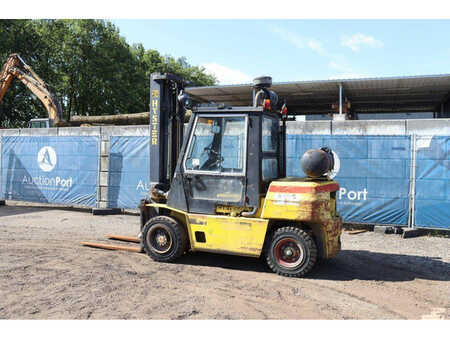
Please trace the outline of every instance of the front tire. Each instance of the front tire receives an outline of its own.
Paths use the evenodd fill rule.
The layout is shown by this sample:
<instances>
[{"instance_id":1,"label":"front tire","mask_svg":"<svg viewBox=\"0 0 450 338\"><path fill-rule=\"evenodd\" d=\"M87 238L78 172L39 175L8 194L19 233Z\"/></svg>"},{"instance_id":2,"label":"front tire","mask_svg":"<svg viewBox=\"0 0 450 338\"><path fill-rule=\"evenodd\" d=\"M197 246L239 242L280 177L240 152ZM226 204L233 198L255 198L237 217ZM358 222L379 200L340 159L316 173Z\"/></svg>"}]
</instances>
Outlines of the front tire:
<instances>
[{"instance_id":1,"label":"front tire","mask_svg":"<svg viewBox=\"0 0 450 338\"><path fill-rule=\"evenodd\" d=\"M313 238L307 232L295 227L283 227L276 230L272 236L266 251L266 260L268 265L272 271L278 274L290 277L301 277L308 273L314 266L317 260L317 248Z\"/></svg>"},{"instance_id":2,"label":"front tire","mask_svg":"<svg viewBox=\"0 0 450 338\"><path fill-rule=\"evenodd\" d=\"M150 219L145 225L142 234L142 241L145 252L155 261L164 262L172 262L179 258L185 251L187 247L187 234L185 228L178 222L171 217L163 216L158 216Z\"/></svg>"}]
</instances>

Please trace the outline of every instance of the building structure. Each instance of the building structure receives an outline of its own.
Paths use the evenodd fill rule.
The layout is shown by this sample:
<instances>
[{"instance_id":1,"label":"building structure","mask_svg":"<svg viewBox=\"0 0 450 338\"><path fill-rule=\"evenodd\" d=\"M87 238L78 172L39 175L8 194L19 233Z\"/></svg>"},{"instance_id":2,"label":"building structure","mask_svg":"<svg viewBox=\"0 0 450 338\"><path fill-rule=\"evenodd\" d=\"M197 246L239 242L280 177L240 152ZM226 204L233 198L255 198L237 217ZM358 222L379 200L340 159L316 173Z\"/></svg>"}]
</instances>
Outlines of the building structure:
<instances>
[{"instance_id":1,"label":"building structure","mask_svg":"<svg viewBox=\"0 0 450 338\"><path fill-rule=\"evenodd\" d=\"M298 116L298 120L342 120L409 119L450 118L450 74L436 75L370 78L360 79L343 79L285 82L273 82L272 89L281 97L286 99L290 113ZM195 99L207 103L223 103L235 106L244 106L252 103L251 84L240 84L238 85L223 85L187 88L187 92Z\"/></svg>"}]
</instances>

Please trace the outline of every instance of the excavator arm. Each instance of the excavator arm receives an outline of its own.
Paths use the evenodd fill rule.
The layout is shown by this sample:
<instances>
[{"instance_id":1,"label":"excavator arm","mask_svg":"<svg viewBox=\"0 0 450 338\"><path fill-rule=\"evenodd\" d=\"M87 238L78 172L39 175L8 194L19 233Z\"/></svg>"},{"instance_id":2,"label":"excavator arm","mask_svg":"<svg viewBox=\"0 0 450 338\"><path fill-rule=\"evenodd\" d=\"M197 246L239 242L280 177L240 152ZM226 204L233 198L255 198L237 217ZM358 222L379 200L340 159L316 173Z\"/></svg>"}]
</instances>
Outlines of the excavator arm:
<instances>
[{"instance_id":1,"label":"excavator arm","mask_svg":"<svg viewBox=\"0 0 450 338\"><path fill-rule=\"evenodd\" d=\"M48 116L52 126L61 126L65 124L62 118L62 109L60 104L56 97L51 93L43 80L22 60L18 54L11 54L4 65L0 74L0 102L1 102L13 79L16 78L20 80L33 94L37 96L46 108L48 112Z\"/></svg>"},{"instance_id":2,"label":"excavator arm","mask_svg":"<svg viewBox=\"0 0 450 338\"><path fill-rule=\"evenodd\" d=\"M11 69L15 68L18 62L18 58L13 56L15 55L13 53L8 59L3 66L2 70L0 74L0 102L1 102L6 92L15 76L11 73Z\"/></svg>"}]
</instances>

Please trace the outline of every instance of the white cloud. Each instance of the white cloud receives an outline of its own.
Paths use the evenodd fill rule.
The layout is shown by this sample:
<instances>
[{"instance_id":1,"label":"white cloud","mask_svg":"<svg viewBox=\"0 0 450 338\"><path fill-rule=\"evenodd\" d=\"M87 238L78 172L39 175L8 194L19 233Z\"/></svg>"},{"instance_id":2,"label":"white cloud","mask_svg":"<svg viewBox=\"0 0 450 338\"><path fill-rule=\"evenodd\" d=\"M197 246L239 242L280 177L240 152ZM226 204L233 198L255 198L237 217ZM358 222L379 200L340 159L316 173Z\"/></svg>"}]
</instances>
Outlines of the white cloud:
<instances>
[{"instance_id":1,"label":"white cloud","mask_svg":"<svg viewBox=\"0 0 450 338\"><path fill-rule=\"evenodd\" d=\"M350 68L341 64L338 63L332 60L331 60L328 65L331 68L339 71L343 71L347 72Z\"/></svg>"},{"instance_id":2,"label":"white cloud","mask_svg":"<svg viewBox=\"0 0 450 338\"><path fill-rule=\"evenodd\" d=\"M210 63L201 65L205 68L206 72L216 77L221 85L226 84L235 84L250 83L253 78L249 75L244 73L239 70L230 68L216 63Z\"/></svg>"},{"instance_id":3,"label":"white cloud","mask_svg":"<svg viewBox=\"0 0 450 338\"><path fill-rule=\"evenodd\" d=\"M326 53L326 51L320 42L316 40L311 39L307 41L307 46L314 51L322 55L325 55Z\"/></svg>"},{"instance_id":4,"label":"white cloud","mask_svg":"<svg viewBox=\"0 0 450 338\"><path fill-rule=\"evenodd\" d=\"M329 67L335 70L346 73L353 73L353 71L351 67L346 64L339 63L333 60L332 60L328 63L328 67Z\"/></svg>"},{"instance_id":5,"label":"white cloud","mask_svg":"<svg viewBox=\"0 0 450 338\"><path fill-rule=\"evenodd\" d=\"M290 43L296 47L301 49L305 47L304 39L295 34L280 27L276 26L270 26L270 30L274 33L276 34L282 39Z\"/></svg>"},{"instance_id":6,"label":"white cloud","mask_svg":"<svg viewBox=\"0 0 450 338\"><path fill-rule=\"evenodd\" d=\"M329 77L328 80L344 79L365 78L370 77L366 74L363 74L355 72L351 67L345 64L335 62L334 60L331 60L328 65L329 67L337 71L338 71L338 73Z\"/></svg>"},{"instance_id":7,"label":"white cloud","mask_svg":"<svg viewBox=\"0 0 450 338\"><path fill-rule=\"evenodd\" d=\"M341 37L341 45L342 45L351 49L355 52L358 52L362 46L368 46L374 48L379 48L384 46L383 42L374 38L373 36L365 35L360 33L349 36L345 36Z\"/></svg>"},{"instance_id":8,"label":"white cloud","mask_svg":"<svg viewBox=\"0 0 450 338\"><path fill-rule=\"evenodd\" d=\"M297 48L301 49L308 48L321 55L325 55L327 53L321 42L312 38L305 38L294 33L277 26L270 26L271 32L276 34L283 40L291 44Z\"/></svg>"}]
</instances>

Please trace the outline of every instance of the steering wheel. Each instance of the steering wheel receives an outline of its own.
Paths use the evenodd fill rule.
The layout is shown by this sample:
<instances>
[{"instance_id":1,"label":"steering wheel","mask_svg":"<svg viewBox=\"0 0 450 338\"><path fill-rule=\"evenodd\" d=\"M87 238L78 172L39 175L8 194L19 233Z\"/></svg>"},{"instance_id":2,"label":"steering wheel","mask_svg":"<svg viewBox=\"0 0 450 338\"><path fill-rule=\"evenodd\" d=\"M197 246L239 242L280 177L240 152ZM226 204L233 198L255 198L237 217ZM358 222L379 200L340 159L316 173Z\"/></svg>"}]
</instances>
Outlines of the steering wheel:
<instances>
[{"instance_id":1,"label":"steering wheel","mask_svg":"<svg viewBox=\"0 0 450 338\"><path fill-rule=\"evenodd\" d=\"M204 149L208 154L208 159L203 165L200 169L205 170L209 170L213 169L218 166L220 166L220 163L224 161L224 158L216 151L210 147L205 147Z\"/></svg>"},{"instance_id":2,"label":"steering wheel","mask_svg":"<svg viewBox=\"0 0 450 338\"><path fill-rule=\"evenodd\" d=\"M211 145L210 147L205 147L204 150L205 151L207 152L209 157L211 157L211 155L219 156L219 153L212 149Z\"/></svg>"}]
</instances>

